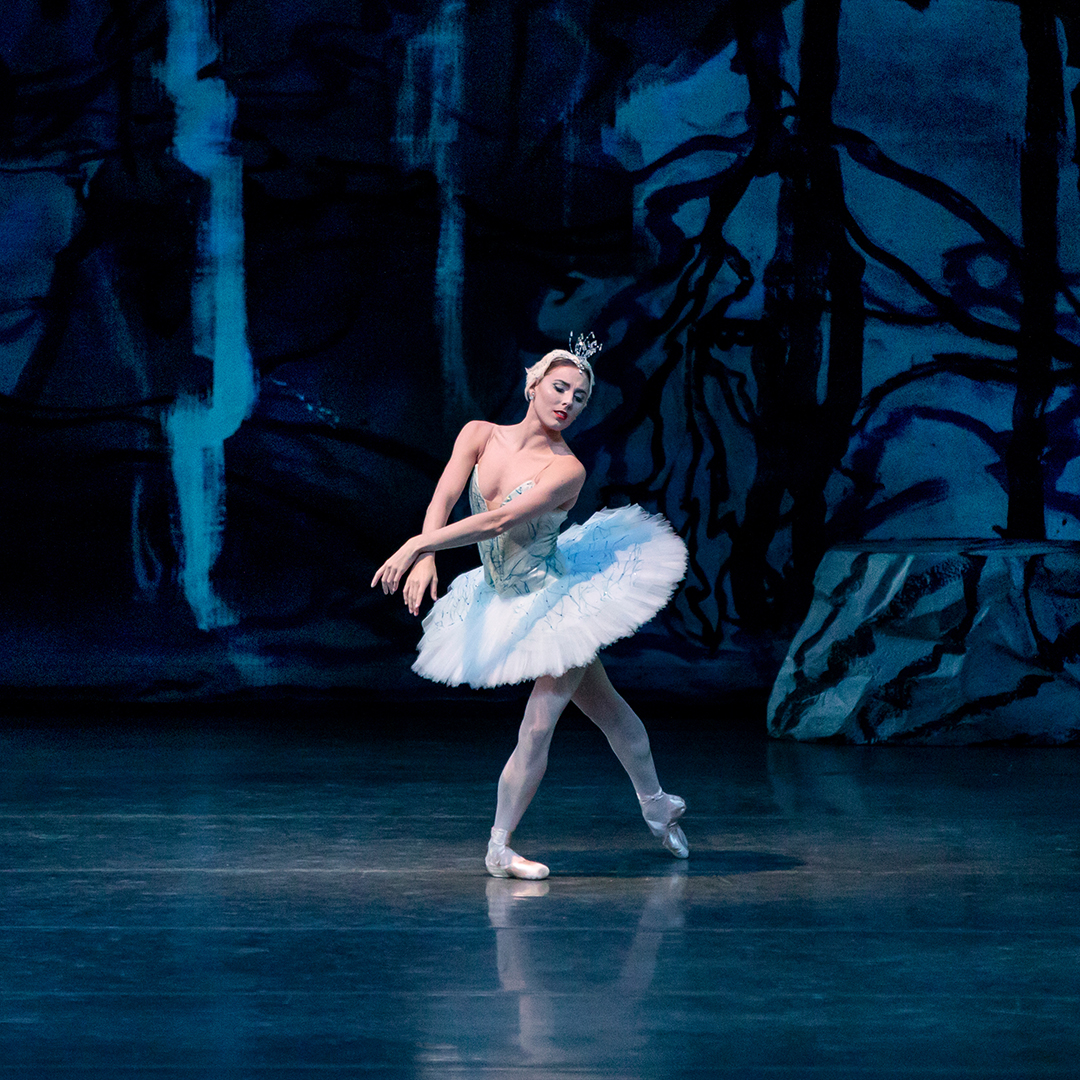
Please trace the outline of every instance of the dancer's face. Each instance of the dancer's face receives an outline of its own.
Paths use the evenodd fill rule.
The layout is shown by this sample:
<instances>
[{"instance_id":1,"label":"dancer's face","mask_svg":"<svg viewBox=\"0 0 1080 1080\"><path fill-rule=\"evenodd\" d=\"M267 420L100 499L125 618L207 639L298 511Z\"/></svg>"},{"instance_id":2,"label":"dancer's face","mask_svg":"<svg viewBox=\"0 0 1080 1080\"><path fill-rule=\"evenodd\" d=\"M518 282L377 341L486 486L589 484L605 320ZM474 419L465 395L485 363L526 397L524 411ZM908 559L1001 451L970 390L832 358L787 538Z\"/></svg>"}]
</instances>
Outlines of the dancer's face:
<instances>
[{"instance_id":1,"label":"dancer's face","mask_svg":"<svg viewBox=\"0 0 1080 1080\"><path fill-rule=\"evenodd\" d=\"M571 363L553 365L536 385L532 404L538 418L545 427L559 431L564 430L575 420L582 409L588 396L589 385L588 378Z\"/></svg>"}]
</instances>

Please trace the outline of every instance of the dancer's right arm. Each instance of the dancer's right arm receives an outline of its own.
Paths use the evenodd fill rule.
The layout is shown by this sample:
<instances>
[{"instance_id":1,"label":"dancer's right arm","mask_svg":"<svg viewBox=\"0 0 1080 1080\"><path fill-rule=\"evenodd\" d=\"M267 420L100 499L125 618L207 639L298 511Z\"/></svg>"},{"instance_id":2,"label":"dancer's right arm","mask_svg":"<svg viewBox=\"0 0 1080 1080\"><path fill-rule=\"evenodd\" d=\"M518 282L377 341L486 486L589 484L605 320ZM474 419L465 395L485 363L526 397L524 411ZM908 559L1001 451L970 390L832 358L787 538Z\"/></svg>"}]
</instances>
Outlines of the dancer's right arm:
<instances>
[{"instance_id":1,"label":"dancer's right arm","mask_svg":"<svg viewBox=\"0 0 1080 1080\"><path fill-rule=\"evenodd\" d=\"M493 424L482 421L472 421L464 427L457 437L451 457L444 469L425 514L422 531L426 533L446 525L453 509L470 478L472 471L490 436ZM409 573L403 586L403 599L410 613L416 616L426 593L435 601L437 597L438 580L434 553L428 553L419 557Z\"/></svg>"}]
</instances>

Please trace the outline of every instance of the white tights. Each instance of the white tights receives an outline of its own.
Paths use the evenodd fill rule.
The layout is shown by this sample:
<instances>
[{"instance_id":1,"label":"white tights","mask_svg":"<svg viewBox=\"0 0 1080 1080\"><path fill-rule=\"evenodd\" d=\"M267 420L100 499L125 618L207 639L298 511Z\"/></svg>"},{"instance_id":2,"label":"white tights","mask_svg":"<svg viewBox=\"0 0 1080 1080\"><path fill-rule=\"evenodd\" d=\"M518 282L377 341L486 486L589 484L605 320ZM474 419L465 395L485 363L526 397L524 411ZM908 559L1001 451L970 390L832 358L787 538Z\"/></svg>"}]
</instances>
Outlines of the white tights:
<instances>
[{"instance_id":1,"label":"white tights","mask_svg":"<svg viewBox=\"0 0 1080 1080\"><path fill-rule=\"evenodd\" d=\"M534 796L546 769L551 738L558 720L568 703L572 701L600 728L632 781L639 800L655 795L660 789L647 733L639 717L612 686L600 661L596 659L588 667L573 669L558 677L544 676L537 680L527 704L517 743L500 776L494 827L510 833L514 830Z\"/></svg>"}]
</instances>

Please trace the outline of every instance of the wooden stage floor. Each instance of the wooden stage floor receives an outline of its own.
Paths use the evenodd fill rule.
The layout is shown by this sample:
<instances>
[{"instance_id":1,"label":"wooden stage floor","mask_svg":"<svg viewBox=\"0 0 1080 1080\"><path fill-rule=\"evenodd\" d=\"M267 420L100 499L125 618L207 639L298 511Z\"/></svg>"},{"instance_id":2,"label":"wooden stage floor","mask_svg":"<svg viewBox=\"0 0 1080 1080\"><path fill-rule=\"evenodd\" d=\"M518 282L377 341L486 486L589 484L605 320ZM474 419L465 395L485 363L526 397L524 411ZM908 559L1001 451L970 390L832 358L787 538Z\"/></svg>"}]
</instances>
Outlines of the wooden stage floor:
<instances>
[{"instance_id":1,"label":"wooden stage floor","mask_svg":"<svg viewBox=\"0 0 1080 1080\"><path fill-rule=\"evenodd\" d=\"M646 832L630 787L602 738L579 717L566 717L555 737L548 776L515 839L517 849L553 867L544 884L489 879L482 862L498 770L514 739L514 703L417 718L405 701L336 716L236 717L9 718L0 728L0 1077L298 1077L675 1080L686 1077L839 1078L1076 1077L1080 1042L1080 749L920 749L824 747L769 743L758 724L725 714L654 718L649 724L663 783L688 801L689 862L673 861Z\"/></svg>"}]
</instances>

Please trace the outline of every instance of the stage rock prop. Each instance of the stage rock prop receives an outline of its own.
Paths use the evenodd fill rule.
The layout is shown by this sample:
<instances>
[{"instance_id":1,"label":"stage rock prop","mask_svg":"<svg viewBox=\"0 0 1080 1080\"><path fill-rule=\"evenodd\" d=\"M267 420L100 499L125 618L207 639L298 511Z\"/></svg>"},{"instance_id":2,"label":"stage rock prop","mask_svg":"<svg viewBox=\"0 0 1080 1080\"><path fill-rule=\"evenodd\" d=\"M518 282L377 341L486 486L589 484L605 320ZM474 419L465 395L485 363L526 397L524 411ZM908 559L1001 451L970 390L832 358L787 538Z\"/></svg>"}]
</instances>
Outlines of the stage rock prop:
<instances>
[{"instance_id":1,"label":"stage rock prop","mask_svg":"<svg viewBox=\"0 0 1080 1080\"><path fill-rule=\"evenodd\" d=\"M1062 542L897 540L836 547L827 552L816 573L814 601L775 681L768 709L768 732L777 738L858 743L964 744L995 741L1053 745L1080 739L1080 544Z\"/></svg>"}]
</instances>

